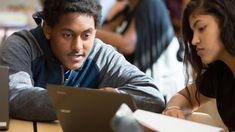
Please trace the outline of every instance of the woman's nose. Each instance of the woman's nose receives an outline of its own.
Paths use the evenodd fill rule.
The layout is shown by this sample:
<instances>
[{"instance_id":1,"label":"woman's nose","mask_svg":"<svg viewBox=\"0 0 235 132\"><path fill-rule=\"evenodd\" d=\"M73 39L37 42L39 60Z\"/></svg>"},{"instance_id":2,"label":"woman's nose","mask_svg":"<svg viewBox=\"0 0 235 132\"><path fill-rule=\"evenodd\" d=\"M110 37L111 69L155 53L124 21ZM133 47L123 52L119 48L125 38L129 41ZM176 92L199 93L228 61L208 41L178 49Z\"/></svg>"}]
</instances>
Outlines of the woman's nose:
<instances>
[{"instance_id":1,"label":"woman's nose","mask_svg":"<svg viewBox=\"0 0 235 132\"><path fill-rule=\"evenodd\" d=\"M192 42L191 40L192 45L198 45L196 44L200 43L200 39L199 39L198 35L194 34L193 35Z\"/></svg>"}]
</instances>

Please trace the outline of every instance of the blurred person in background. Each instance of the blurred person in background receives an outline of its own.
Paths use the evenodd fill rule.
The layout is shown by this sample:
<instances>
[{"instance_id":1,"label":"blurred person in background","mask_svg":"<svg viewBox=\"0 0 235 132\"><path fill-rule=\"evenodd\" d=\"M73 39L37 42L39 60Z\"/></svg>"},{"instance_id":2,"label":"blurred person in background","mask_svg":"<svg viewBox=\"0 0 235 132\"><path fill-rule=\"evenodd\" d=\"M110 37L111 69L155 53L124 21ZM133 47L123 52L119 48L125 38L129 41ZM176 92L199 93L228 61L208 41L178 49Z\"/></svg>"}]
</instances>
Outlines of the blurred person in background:
<instances>
[{"instance_id":1,"label":"blurred person in background","mask_svg":"<svg viewBox=\"0 0 235 132\"><path fill-rule=\"evenodd\" d=\"M166 96L166 100L170 99L169 98L183 87L184 83L183 66L182 62L181 53L179 52L180 46L175 34L166 6L162 0L118 0L110 12L101 28L97 30L96 36L105 42L105 43L110 44L116 48L119 52L123 54L129 62L135 65L142 71L154 78L155 82L161 89Z\"/></svg>"},{"instance_id":2,"label":"blurred person in background","mask_svg":"<svg viewBox=\"0 0 235 132\"><path fill-rule=\"evenodd\" d=\"M102 13L101 22L102 24L109 13L112 7L115 3L116 0L99 0L102 7Z\"/></svg>"},{"instance_id":3,"label":"blurred person in background","mask_svg":"<svg viewBox=\"0 0 235 132\"><path fill-rule=\"evenodd\" d=\"M190 0L164 0L167 7L169 11L171 20L174 28L177 35L178 36L180 36L181 32L180 34L181 24L182 14L184 9L186 5Z\"/></svg>"}]
</instances>

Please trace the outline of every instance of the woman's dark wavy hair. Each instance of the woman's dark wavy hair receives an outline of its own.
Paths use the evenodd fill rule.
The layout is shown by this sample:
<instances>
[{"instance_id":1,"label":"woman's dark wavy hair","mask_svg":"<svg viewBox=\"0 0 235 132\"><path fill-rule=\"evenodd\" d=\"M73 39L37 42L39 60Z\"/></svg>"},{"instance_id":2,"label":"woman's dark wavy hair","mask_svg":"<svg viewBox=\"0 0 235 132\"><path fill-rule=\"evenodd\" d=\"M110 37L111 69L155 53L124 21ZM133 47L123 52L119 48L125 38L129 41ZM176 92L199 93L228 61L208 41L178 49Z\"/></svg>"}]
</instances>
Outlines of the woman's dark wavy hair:
<instances>
[{"instance_id":1,"label":"woman's dark wavy hair","mask_svg":"<svg viewBox=\"0 0 235 132\"><path fill-rule=\"evenodd\" d=\"M196 47L191 43L193 36L193 32L191 28L190 27L189 20L190 16L194 14L194 13L199 14L203 14L212 15L218 19L218 25L220 29L220 38L225 48L231 55L235 56L235 12L234 14L235 8L235 0L191 0L186 7L183 14L182 23L182 33L185 51L184 62L186 67L187 73L186 85L187 84L189 83L189 77L191 73L193 76L194 83L198 83L200 79L202 74L201 74L203 69L207 68L211 65L210 64L206 66L202 63L201 59L197 54ZM195 96L199 105L200 105L198 92L197 90ZM188 91L189 97L190 95L188 89L185 89ZM193 70L192 72L187 70Z\"/></svg>"},{"instance_id":2,"label":"woman's dark wavy hair","mask_svg":"<svg viewBox=\"0 0 235 132\"><path fill-rule=\"evenodd\" d=\"M191 43L193 36L193 32L190 26L189 22L189 18L193 13L206 14L212 15L218 19L218 25L220 29L220 36L221 40L224 45L226 50L231 54L235 56L235 11L235 0L191 0L185 9L183 14L182 25L182 34L185 48L185 52L184 61L187 67L188 67L190 63L197 78L200 78L201 73L204 66L200 58L197 54L196 49L196 47L191 44ZM189 73L188 76L189 78Z\"/></svg>"},{"instance_id":3,"label":"woman's dark wavy hair","mask_svg":"<svg viewBox=\"0 0 235 132\"><path fill-rule=\"evenodd\" d=\"M49 26L53 26L58 23L59 17L64 14L73 12L77 12L83 14L85 14L94 18L95 23L95 27L99 26L100 25L101 13L101 6L98 0L44 0L42 16Z\"/></svg>"}]
</instances>

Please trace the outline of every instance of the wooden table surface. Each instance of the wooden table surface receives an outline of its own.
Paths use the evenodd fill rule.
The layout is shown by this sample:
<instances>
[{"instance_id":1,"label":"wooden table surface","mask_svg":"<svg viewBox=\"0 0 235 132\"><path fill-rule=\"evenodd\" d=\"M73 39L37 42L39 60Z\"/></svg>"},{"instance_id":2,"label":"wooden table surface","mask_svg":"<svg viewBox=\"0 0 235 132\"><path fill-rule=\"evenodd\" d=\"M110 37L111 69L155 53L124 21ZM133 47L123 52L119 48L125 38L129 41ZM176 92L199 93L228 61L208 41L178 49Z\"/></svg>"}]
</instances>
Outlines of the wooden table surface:
<instances>
[{"instance_id":1,"label":"wooden table surface","mask_svg":"<svg viewBox=\"0 0 235 132\"><path fill-rule=\"evenodd\" d=\"M63 132L63 131L60 125L59 121L51 122L40 122L34 123L30 121L19 120L15 119L10 119L9 129L6 131L0 131L1 132ZM215 126L219 127L218 126L218 125L213 119L210 115L204 113L196 112L190 116L186 119L189 120L205 124Z\"/></svg>"}]
</instances>

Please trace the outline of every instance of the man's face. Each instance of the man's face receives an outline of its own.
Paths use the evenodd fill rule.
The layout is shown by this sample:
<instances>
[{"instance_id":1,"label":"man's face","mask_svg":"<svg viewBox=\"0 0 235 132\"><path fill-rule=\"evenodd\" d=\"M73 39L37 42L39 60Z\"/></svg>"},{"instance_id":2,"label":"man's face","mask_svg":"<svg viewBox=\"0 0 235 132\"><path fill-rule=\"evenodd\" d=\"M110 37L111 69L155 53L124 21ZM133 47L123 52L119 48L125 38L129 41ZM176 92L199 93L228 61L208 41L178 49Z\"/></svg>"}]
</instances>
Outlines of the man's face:
<instances>
[{"instance_id":1,"label":"man's face","mask_svg":"<svg viewBox=\"0 0 235 132\"><path fill-rule=\"evenodd\" d=\"M87 57L91 51L93 44L96 32L94 20L94 18L90 16L84 14L76 13L68 13L63 15L59 18L59 19L58 23L54 26L52 27L48 26L45 22L44 28L44 32L46 36L46 38L50 40L50 44L52 51L58 60L64 65L66 69L70 69L75 70L81 67L82 64Z\"/></svg>"}]
</instances>

